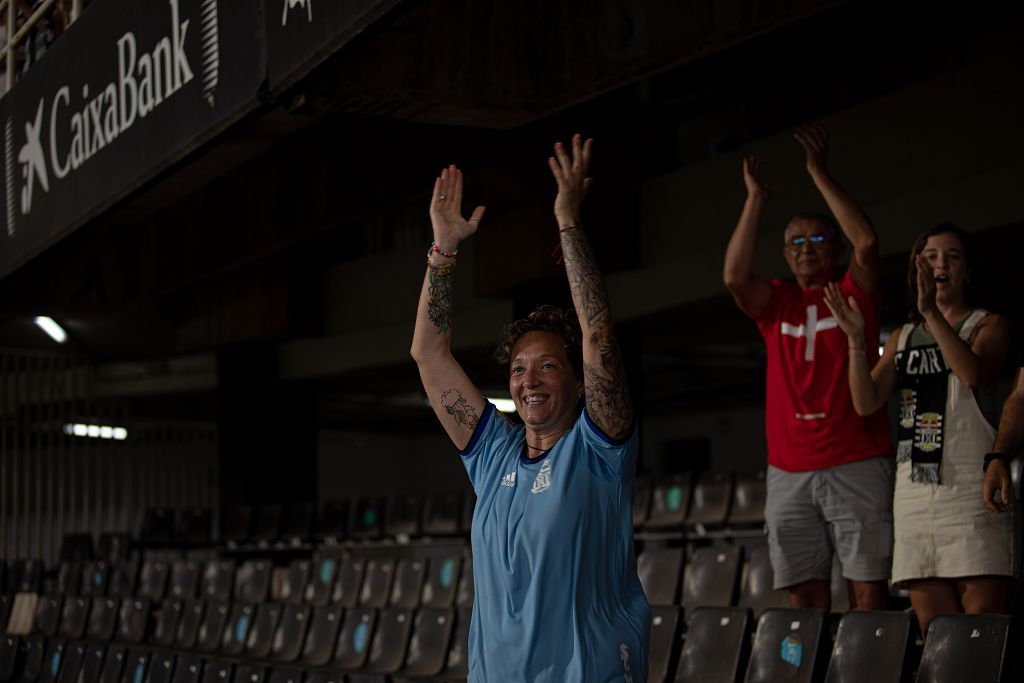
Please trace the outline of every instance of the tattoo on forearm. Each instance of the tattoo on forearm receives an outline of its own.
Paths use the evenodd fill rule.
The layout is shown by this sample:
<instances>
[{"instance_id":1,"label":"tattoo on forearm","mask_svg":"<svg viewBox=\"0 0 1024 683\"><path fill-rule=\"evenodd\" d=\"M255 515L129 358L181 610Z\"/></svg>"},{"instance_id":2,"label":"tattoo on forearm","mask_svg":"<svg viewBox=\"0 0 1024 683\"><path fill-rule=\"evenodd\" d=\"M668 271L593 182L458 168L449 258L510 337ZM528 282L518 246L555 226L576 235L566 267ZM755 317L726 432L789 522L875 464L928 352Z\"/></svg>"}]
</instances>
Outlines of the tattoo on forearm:
<instances>
[{"instance_id":1,"label":"tattoo on forearm","mask_svg":"<svg viewBox=\"0 0 1024 683\"><path fill-rule=\"evenodd\" d=\"M453 269L452 265L438 267L428 266L428 318L443 335L451 330L452 316L452 296L451 285Z\"/></svg>"},{"instance_id":2,"label":"tattoo on forearm","mask_svg":"<svg viewBox=\"0 0 1024 683\"><path fill-rule=\"evenodd\" d=\"M562 233L562 248L572 296L579 313L589 325L597 316L608 310L608 298L606 289L591 248L582 230L572 230Z\"/></svg>"},{"instance_id":3,"label":"tattoo on forearm","mask_svg":"<svg viewBox=\"0 0 1024 683\"><path fill-rule=\"evenodd\" d=\"M447 413L455 420L456 424L467 428L471 431L475 430L479 419L476 411L461 394L457 389L449 389L442 394L441 399L441 403Z\"/></svg>"}]
</instances>

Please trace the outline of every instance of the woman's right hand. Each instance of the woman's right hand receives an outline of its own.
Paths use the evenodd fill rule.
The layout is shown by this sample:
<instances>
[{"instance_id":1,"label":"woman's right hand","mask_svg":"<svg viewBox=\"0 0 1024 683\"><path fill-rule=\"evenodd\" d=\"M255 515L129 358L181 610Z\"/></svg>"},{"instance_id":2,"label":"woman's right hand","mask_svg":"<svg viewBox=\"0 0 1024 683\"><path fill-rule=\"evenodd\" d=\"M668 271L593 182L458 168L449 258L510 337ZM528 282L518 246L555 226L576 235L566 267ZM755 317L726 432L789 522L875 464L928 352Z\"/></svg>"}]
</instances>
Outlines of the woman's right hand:
<instances>
[{"instance_id":1,"label":"woman's right hand","mask_svg":"<svg viewBox=\"0 0 1024 683\"><path fill-rule=\"evenodd\" d=\"M764 163L760 158L754 155L750 155L743 158L743 173L744 181L747 191L749 197L757 196L765 198L769 198L771 194L770 190L763 184L763 177Z\"/></svg>"},{"instance_id":2,"label":"woman's right hand","mask_svg":"<svg viewBox=\"0 0 1024 683\"><path fill-rule=\"evenodd\" d=\"M865 320L854 297L850 296L848 302L844 299L843 294L837 283L833 282L826 286L824 299L826 304L843 332L847 334L851 347L864 347Z\"/></svg>"},{"instance_id":3,"label":"woman's right hand","mask_svg":"<svg viewBox=\"0 0 1024 683\"><path fill-rule=\"evenodd\" d=\"M477 206L468 220L463 218L461 206L462 200L463 178L462 172L453 164L442 171L440 176L436 178L429 210L435 244L444 252L453 252L463 240L475 232L485 211L485 206Z\"/></svg>"}]
</instances>

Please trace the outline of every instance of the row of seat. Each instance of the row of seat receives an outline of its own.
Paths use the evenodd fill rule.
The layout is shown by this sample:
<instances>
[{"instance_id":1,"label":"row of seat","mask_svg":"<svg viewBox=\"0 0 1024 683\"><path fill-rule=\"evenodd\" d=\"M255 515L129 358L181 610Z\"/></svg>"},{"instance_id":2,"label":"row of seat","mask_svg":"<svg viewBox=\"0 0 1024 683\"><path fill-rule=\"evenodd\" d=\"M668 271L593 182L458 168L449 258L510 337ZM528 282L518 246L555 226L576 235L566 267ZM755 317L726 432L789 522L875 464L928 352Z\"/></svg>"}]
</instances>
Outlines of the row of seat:
<instances>
[{"instance_id":1,"label":"row of seat","mask_svg":"<svg viewBox=\"0 0 1024 683\"><path fill-rule=\"evenodd\" d=\"M708 471L695 476L691 471L652 479L644 477L638 478L633 510L633 524L636 529L661 530L714 527L751 528L763 527L766 492L764 471L741 473Z\"/></svg>"}]
</instances>

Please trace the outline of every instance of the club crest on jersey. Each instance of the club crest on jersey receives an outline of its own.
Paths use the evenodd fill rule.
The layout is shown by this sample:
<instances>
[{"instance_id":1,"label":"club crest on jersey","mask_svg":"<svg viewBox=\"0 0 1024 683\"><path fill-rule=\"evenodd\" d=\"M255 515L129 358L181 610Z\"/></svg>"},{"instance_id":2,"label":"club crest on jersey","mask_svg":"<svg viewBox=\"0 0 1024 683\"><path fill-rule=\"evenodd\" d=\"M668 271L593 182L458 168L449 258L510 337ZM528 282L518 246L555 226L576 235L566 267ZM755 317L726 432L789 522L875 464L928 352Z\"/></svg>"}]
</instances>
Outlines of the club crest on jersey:
<instances>
[{"instance_id":1,"label":"club crest on jersey","mask_svg":"<svg viewBox=\"0 0 1024 683\"><path fill-rule=\"evenodd\" d=\"M546 459L541 465L531 490L534 494L543 492L547 490L551 487L551 459Z\"/></svg>"},{"instance_id":2,"label":"club crest on jersey","mask_svg":"<svg viewBox=\"0 0 1024 683\"><path fill-rule=\"evenodd\" d=\"M505 474L502 478L500 484L502 487L506 487L513 488L516 486L516 472L511 472L513 473Z\"/></svg>"}]
</instances>

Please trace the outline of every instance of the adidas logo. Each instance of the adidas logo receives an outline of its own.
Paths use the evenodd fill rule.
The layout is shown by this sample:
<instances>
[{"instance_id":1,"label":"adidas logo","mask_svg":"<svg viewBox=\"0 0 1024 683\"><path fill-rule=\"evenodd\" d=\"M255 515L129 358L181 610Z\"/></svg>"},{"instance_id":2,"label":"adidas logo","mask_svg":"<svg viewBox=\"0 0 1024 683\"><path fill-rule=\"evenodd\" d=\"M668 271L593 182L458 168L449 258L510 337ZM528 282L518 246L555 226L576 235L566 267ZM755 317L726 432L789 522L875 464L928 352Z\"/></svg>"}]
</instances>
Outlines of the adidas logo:
<instances>
[{"instance_id":1,"label":"adidas logo","mask_svg":"<svg viewBox=\"0 0 1024 683\"><path fill-rule=\"evenodd\" d=\"M512 472L503 476L501 482L501 486L506 487L514 488L516 485L516 473Z\"/></svg>"}]
</instances>

